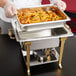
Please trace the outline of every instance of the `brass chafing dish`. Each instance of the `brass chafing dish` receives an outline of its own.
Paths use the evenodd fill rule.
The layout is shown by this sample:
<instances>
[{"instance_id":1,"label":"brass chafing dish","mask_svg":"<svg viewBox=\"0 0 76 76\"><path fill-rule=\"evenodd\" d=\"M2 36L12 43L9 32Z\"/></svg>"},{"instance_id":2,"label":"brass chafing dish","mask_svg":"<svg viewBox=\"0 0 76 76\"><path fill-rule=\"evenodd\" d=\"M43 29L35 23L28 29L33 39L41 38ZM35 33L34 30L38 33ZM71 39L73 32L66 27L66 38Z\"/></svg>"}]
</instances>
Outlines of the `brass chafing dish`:
<instances>
[{"instance_id":1,"label":"brass chafing dish","mask_svg":"<svg viewBox=\"0 0 76 76\"><path fill-rule=\"evenodd\" d=\"M22 44L26 47L27 53L26 52L27 56L27 64L26 62L27 66L27 71L29 76L30 72L30 66L33 65L34 67L34 64L37 65L49 63L53 62L57 62L59 57L59 67L62 68L62 65L61 65L63 50L65 41L67 38L65 37L73 36L72 32L68 29L65 27L66 23L66 21L69 21L70 19L66 14L55 6L51 5L41 5L37 6L32 6L30 7L30 6L26 8L32 8L31 9L36 7L36 8L40 7L45 8L45 6L47 9L48 11L49 8L46 7L49 7L53 7L52 11L56 12L57 14L63 17L63 19L61 19L53 21L47 21L35 23L24 24L20 23L19 18L18 20L18 16L14 17L12 21L12 25L14 30L15 36L17 41L20 42L21 48L22 46ZM45 40L43 41L51 39L56 39L57 38L61 38L60 54L60 58L57 52L56 53L56 60L43 63L37 63L36 61L34 62L30 62L30 49L31 41L33 44L33 41L36 41ZM56 32L54 36L52 33L52 29L54 29L55 28L62 28L67 32L57 35L56 36ZM20 9L22 8L18 8L18 10ZM52 47L54 47L54 46L53 44ZM57 46L58 45L55 46L56 48ZM34 49L36 49L35 46ZM59 46L59 41L58 44Z\"/></svg>"}]
</instances>

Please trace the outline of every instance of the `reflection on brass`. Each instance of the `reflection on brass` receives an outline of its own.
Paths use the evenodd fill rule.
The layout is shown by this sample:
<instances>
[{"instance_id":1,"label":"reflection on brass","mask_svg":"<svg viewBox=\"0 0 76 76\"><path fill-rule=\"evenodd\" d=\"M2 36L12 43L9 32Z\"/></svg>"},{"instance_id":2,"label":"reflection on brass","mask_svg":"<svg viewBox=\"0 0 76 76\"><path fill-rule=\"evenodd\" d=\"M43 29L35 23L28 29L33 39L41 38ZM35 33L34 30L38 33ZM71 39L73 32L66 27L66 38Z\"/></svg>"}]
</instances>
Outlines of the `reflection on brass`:
<instances>
[{"instance_id":1,"label":"reflection on brass","mask_svg":"<svg viewBox=\"0 0 76 76\"><path fill-rule=\"evenodd\" d=\"M28 76L31 76L30 72L27 72Z\"/></svg>"},{"instance_id":2,"label":"reflection on brass","mask_svg":"<svg viewBox=\"0 0 76 76\"><path fill-rule=\"evenodd\" d=\"M62 75L62 71L63 70L59 69L56 71L56 76L61 76Z\"/></svg>"},{"instance_id":3,"label":"reflection on brass","mask_svg":"<svg viewBox=\"0 0 76 76\"><path fill-rule=\"evenodd\" d=\"M0 28L0 35L1 33L1 26Z\"/></svg>"},{"instance_id":4,"label":"reflection on brass","mask_svg":"<svg viewBox=\"0 0 76 76\"><path fill-rule=\"evenodd\" d=\"M51 61L50 50L51 49L46 49L45 54L46 52L47 60L47 61Z\"/></svg>"},{"instance_id":5,"label":"reflection on brass","mask_svg":"<svg viewBox=\"0 0 76 76\"><path fill-rule=\"evenodd\" d=\"M47 61L51 61L51 56L47 56Z\"/></svg>"},{"instance_id":6,"label":"reflection on brass","mask_svg":"<svg viewBox=\"0 0 76 76\"><path fill-rule=\"evenodd\" d=\"M12 29L8 29L8 34L10 38L11 39L15 39L15 37L13 37L12 31L14 30Z\"/></svg>"}]
</instances>

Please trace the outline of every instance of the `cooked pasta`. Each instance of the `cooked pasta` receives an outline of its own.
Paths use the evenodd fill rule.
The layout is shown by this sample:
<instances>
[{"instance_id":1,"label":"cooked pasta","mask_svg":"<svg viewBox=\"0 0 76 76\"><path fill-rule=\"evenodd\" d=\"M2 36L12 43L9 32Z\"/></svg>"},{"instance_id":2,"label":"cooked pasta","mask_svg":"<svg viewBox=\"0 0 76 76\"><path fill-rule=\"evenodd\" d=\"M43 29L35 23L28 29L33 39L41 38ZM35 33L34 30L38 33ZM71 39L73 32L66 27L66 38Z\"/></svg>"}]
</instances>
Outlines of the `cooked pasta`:
<instances>
[{"instance_id":1,"label":"cooked pasta","mask_svg":"<svg viewBox=\"0 0 76 76\"><path fill-rule=\"evenodd\" d=\"M44 10L43 8L39 7L37 8L31 8L33 9L29 8L25 8L18 10L18 14L17 15L19 20L21 24L25 24L36 23L43 22L52 21L61 20L63 18L61 16L57 15L54 11L50 10Z\"/></svg>"}]
</instances>

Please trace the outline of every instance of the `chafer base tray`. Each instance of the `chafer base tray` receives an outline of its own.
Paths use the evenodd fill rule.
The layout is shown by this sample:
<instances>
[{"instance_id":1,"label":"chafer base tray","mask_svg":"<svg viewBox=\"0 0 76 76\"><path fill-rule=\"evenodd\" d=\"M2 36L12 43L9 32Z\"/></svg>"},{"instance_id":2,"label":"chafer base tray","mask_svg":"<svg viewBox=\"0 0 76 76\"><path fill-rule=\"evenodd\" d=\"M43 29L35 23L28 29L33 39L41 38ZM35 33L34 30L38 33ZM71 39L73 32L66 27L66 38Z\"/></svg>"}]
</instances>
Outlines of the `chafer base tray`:
<instances>
[{"instance_id":1,"label":"chafer base tray","mask_svg":"<svg viewBox=\"0 0 76 76\"><path fill-rule=\"evenodd\" d=\"M30 58L31 62L30 60L30 66L33 66L45 64L49 63L58 62L59 58L59 55L55 48L52 49L54 50L56 59L54 60L43 62L38 62L38 61L32 54L31 56L31 60ZM24 57L25 62L26 60L26 58ZM27 64L27 63L26 62L26 64Z\"/></svg>"}]
</instances>

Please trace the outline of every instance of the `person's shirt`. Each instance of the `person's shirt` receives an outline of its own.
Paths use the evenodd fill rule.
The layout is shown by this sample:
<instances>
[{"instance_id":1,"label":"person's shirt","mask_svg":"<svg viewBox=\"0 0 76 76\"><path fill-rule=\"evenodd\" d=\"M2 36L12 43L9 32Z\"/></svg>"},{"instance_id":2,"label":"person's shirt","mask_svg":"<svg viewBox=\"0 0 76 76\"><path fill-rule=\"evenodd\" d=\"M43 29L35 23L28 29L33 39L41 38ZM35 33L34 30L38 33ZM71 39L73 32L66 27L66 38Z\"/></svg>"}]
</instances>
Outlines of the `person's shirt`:
<instances>
[{"instance_id":1,"label":"person's shirt","mask_svg":"<svg viewBox=\"0 0 76 76\"><path fill-rule=\"evenodd\" d=\"M66 11L74 13L76 13L76 0L64 0L62 1L66 2L67 7L66 10Z\"/></svg>"}]
</instances>

